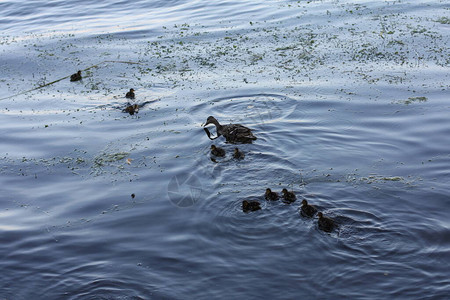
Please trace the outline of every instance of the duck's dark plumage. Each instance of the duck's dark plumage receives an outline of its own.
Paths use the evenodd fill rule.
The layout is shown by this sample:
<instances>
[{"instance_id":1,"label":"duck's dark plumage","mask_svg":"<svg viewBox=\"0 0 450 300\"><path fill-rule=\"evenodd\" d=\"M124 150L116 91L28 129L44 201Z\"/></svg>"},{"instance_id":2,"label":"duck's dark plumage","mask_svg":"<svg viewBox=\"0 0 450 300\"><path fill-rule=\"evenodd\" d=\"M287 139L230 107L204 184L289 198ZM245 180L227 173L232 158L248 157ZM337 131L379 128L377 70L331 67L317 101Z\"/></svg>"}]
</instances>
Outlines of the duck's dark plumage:
<instances>
[{"instance_id":1,"label":"duck's dark plumage","mask_svg":"<svg viewBox=\"0 0 450 300\"><path fill-rule=\"evenodd\" d=\"M77 73L71 75L70 80L70 81L74 82L72 81L78 81L82 79L81 72L82 71L78 71Z\"/></svg>"},{"instance_id":2,"label":"duck's dark plumage","mask_svg":"<svg viewBox=\"0 0 450 300\"><path fill-rule=\"evenodd\" d=\"M256 211L261 209L260 204L259 202L255 201L249 201L245 200L242 202L242 206L243 212Z\"/></svg>"},{"instance_id":3,"label":"duck's dark plumage","mask_svg":"<svg viewBox=\"0 0 450 300\"><path fill-rule=\"evenodd\" d=\"M285 187L282 191L283 202L284 201L286 203L291 203L296 201L296 197L294 193L293 192L289 192Z\"/></svg>"},{"instance_id":4,"label":"duck's dark plumage","mask_svg":"<svg viewBox=\"0 0 450 300\"><path fill-rule=\"evenodd\" d=\"M129 92L127 92L125 97L130 99L134 99L135 97L134 89L131 88Z\"/></svg>"},{"instance_id":5,"label":"duck's dark plumage","mask_svg":"<svg viewBox=\"0 0 450 300\"><path fill-rule=\"evenodd\" d=\"M226 156L225 155L225 150L221 148L214 146L216 145L211 145L211 154L215 156L222 157Z\"/></svg>"},{"instance_id":6,"label":"duck's dark plumage","mask_svg":"<svg viewBox=\"0 0 450 300\"><path fill-rule=\"evenodd\" d=\"M330 232L334 229L335 225L333 220L327 217L323 216L322 212L319 212L318 214L319 220L318 218L318 223L319 229L320 229L326 232Z\"/></svg>"},{"instance_id":7,"label":"duck's dark plumage","mask_svg":"<svg viewBox=\"0 0 450 300\"><path fill-rule=\"evenodd\" d=\"M134 115L134 114L139 112L139 110L148 104L149 104L155 101L156 100L151 100L153 101L146 101L142 103L138 104L136 102L135 104L127 103L125 108L121 110L123 111L121 112L129 113L130 115Z\"/></svg>"},{"instance_id":8,"label":"duck's dark plumage","mask_svg":"<svg viewBox=\"0 0 450 300\"><path fill-rule=\"evenodd\" d=\"M317 209L313 206L308 204L307 200L303 199L302 202L301 211L302 215L304 215L308 217L313 217L317 211Z\"/></svg>"},{"instance_id":9,"label":"duck's dark plumage","mask_svg":"<svg viewBox=\"0 0 450 300\"><path fill-rule=\"evenodd\" d=\"M238 159L244 159L245 156L244 153L237 148L234 149L233 158Z\"/></svg>"},{"instance_id":10,"label":"duck's dark plumage","mask_svg":"<svg viewBox=\"0 0 450 300\"><path fill-rule=\"evenodd\" d=\"M265 199L268 200L275 201L279 199L279 195L275 192L271 191L271 189L269 188L267 188L265 194Z\"/></svg>"},{"instance_id":11,"label":"duck's dark plumage","mask_svg":"<svg viewBox=\"0 0 450 300\"><path fill-rule=\"evenodd\" d=\"M135 115L133 114L138 113L139 109L139 105L137 104L132 104L134 105L129 105L122 111L128 113L131 115Z\"/></svg>"},{"instance_id":12,"label":"duck's dark plumage","mask_svg":"<svg viewBox=\"0 0 450 300\"><path fill-rule=\"evenodd\" d=\"M213 124L216 126L217 136L216 138L222 135L224 136L227 142L232 143L252 143L256 138L250 129L244 126L239 124L235 124L221 125L213 116L209 116L204 126L206 126L209 124Z\"/></svg>"}]
</instances>

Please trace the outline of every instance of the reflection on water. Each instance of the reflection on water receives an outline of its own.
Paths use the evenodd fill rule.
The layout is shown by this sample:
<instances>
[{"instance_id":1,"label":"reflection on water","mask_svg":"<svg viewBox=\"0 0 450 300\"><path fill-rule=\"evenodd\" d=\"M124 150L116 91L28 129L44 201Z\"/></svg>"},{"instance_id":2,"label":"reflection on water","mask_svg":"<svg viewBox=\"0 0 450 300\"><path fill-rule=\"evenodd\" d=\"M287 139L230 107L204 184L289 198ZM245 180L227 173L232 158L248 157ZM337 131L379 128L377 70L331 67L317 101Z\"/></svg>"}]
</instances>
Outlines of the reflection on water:
<instances>
[{"instance_id":1,"label":"reflection on water","mask_svg":"<svg viewBox=\"0 0 450 300\"><path fill-rule=\"evenodd\" d=\"M158 1L75 3L20 3L4 0L0 5L1 98L0 235L1 272L0 299L76 299L97 298L176 299L247 298L379 298L421 298L425 291L430 298L444 298L448 293L447 259L449 246L448 198L450 127L446 99L448 87L447 26L444 7L439 3L324 1L223 1L207 3L200 1ZM246 157L240 161L231 157L236 145L225 143L223 136L211 142L201 127L211 114L223 124L239 123L252 129L257 139L254 143L238 145ZM337 222L338 230L326 233L318 229L317 218L305 218L298 212L303 198ZM266 187L280 193L283 188L294 191L298 200L291 204L263 199ZM260 201L261 211L242 212L242 200ZM225 158L211 160L210 147L214 143L227 151ZM83 80L72 83L66 76L83 69ZM132 116L122 111L129 104L137 104L140 111ZM123 96L133 87L137 98L131 101Z\"/></svg>"}]
</instances>

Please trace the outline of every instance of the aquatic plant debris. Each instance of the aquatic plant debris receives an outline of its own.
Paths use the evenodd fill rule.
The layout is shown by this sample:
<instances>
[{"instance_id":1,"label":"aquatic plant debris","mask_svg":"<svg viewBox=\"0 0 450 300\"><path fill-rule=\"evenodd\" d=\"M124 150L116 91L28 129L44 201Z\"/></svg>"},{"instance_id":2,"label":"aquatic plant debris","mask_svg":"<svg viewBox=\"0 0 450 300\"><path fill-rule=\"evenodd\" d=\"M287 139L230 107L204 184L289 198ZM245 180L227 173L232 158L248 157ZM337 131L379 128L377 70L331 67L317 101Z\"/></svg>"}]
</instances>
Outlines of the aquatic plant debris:
<instances>
[{"instance_id":1,"label":"aquatic plant debris","mask_svg":"<svg viewBox=\"0 0 450 300\"><path fill-rule=\"evenodd\" d=\"M400 104L411 105L409 104L424 102L428 101L428 98L423 96L419 96L415 97L410 97L406 100L399 100L392 103Z\"/></svg>"},{"instance_id":2,"label":"aquatic plant debris","mask_svg":"<svg viewBox=\"0 0 450 300\"><path fill-rule=\"evenodd\" d=\"M54 84L63 80L71 77L73 75L69 75L52 81L47 83L43 83L38 86L39 87L34 88L12 95L2 98L0 98L0 101L3 100L11 98L28 93L33 91L38 90L43 88ZM92 68L96 68L105 63L116 63L135 64L139 64L138 62L118 61L112 61L106 60L108 61L103 61L94 65L88 67L80 70L81 71L86 71L92 69Z\"/></svg>"},{"instance_id":3,"label":"aquatic plant debris","mask_svg":"<svg viewBox=\"0 0 450 300\"><path fill-rule=\"evenodd\" d=\"M107 153L103 153L98 156L94 158L94 166L98 166L99 167L103 166L108 163L115 162L125 159L130 153L126 152L120 152L116 153L112 153L112 154Z\"/></svg>"}]
</instances>

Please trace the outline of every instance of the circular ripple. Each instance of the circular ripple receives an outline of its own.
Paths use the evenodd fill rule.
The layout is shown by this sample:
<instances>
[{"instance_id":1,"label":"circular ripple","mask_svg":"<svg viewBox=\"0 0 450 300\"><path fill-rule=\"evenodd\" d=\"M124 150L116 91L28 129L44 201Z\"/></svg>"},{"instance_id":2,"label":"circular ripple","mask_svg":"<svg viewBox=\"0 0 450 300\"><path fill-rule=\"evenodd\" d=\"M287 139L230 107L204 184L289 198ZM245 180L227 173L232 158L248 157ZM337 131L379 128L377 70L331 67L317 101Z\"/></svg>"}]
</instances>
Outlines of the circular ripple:
<instances>
[{"instance_id":1,"label":"circular ripple","mask_svg":"<svg viewBox=\"0 0 450 300\"><path fill-rule=\"evenodd\" d=\"M254 127L278 121L288 116L297 109L298 102L294 99L282 95L272 94L256 94L254 95L241 95L232 97L220 98L215 99L208 103L202 103L192 108L192 112L200 112L204 111L205 121L207 116L212 115L216 117L221 123L225 124L230 122L247 124Z\"/></svg>"}]
</instances>

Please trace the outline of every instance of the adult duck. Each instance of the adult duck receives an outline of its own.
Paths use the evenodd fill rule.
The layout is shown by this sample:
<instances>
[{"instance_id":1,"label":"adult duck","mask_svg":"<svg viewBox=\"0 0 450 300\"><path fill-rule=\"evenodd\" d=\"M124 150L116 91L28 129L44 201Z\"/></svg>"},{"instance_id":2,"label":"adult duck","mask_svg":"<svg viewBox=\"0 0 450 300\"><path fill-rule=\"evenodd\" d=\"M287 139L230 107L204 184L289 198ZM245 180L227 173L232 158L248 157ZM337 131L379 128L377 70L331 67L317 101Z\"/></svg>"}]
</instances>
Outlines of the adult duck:
<instances>
[{"instance_id":1,"label":"adult duck","mask_svg":"<svg viewBox=\"0 0 450 300\"><path fill-rule=\"evenodd\" d=\"M320 229L326 232L331 232L335 226L334 221L331 219L327 217L323 216L322 212L319 212L318 214L319 220L318 218L318 223L319 229Z\"/></svg>"},{"instance_id":2,"label":"adult duck","mask_svg":"<svg viewBox=\"0 0 450 300\"><path fill-rule=\"evenodd\" d=\"M238 143L252 143L256 138L250 129L244 126L239 124L235 124L221 125L215 117L209 116L204 126L204 127L210 124L214 124L216 128L217 135L215 138L211 138L208 134L208 137L212 140L221 136L222 135L224 136L227 142L235 144ZM206 132L209 133L210 132L205 129Z\"/></svg>"},{"instance_id":3,"label":"adult duck","mask_svg":"<svg viewBox=\"0 0 450 300\"><path fill-rule=\"evenodd\" d=\"M250 201L244 200L242 203L242 208L243 212L256 211L261 209L260 204L259 202L255 201Z\"/></svg>"}]
</instances>

